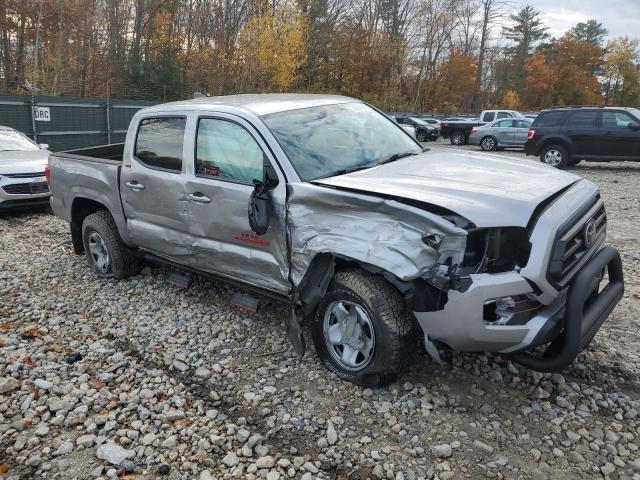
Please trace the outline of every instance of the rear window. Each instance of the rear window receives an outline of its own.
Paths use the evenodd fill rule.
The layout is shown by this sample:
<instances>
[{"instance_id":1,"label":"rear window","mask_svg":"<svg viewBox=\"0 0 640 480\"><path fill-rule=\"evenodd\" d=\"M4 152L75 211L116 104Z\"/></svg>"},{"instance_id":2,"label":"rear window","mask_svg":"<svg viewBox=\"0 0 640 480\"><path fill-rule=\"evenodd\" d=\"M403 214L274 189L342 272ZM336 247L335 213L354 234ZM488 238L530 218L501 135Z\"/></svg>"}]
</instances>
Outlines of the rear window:
<instances>
[{"instance_id":1,"label":"rear window","mask_svg":"<svg viewBox=\"0 0 640 480\"><path fill-rule=\"evenodd\" d=\"M506 118L512 118L512 114L511 114L507 112L498 112L497 117L497 119Z\"/></svg>"},{"instance_id":2,"label":"rear window","mask_svg":"<svg viewBox=\"0 0 640 480\"><path fill-rule=\"evenodd\" d=\"M144 119L140 122L135 147L135 156L146 165L152 168L180 172L182 168L183 144L186 119L182 117L160 117Z\"/></svg>"},{"instance_id":3,"label":"rear window","mask_svg":"<svg viewBox=\"0 0 640 480\"><path fill-rule=\"evenodd\" d=\"M543 112L537 116L534 122L534 126L539 127L557 127L563 124L567 112L559 111L551 111L549 112Z\"/></svg>"},{"instance_id":4,"label":"rear window","mask_svg":"<svg viewBox=\"0 0 640 480\"><path fill-rule=\"evenodd\" d=\"M568 123L570 127L579 128L589 128L596 127L597 119L597 111L580 111L572 113Z\"/></svg>"}]
</instances>

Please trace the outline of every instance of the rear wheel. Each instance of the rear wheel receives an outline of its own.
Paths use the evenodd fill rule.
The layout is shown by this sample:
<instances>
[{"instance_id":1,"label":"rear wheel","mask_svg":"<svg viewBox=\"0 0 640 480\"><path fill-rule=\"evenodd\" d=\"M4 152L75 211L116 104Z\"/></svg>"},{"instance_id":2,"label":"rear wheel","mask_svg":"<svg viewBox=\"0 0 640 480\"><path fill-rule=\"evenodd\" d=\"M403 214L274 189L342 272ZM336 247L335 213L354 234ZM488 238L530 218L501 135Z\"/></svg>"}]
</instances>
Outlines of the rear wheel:
<instances>
[{"instance_id":1,"label":"rear wheel","mask_svg":"<svg viewBox=\"0 0 640 480\"><path fill-rule=\"evenodd\" d=\"M450 143L454 145L464 145L466 142L466 138L464 134L464 132L457 130L459 131L454 131L451 135L450 139Z\"/></svg>"},{"instance_id":2,"label":"rear wheel","mask_svg":"<svg viewBox=\"0 0 640 480\"><path fill-rule=\"evenodd\" d=\"M560 145L549 145L542 150L540 154L540 160L545 163L556 168L562 169L566 168L569 164L570 158L568 153L566 149Z\"/></svg>"},{"instance_id":3,"label":"rear wheel","mask_svg":"<svg viewBox=\"0 0 640 480\"><path fill-rule=\"evenodd\" d=\"M139 270L139 264L136 249L126 246L121 239L114 221L108 211L101 210L87 216L82 223L82 239L89 266L94 273L101 277L123 279L136 274Z\"/></svg>"},{"instance_id":4,"label":"rear wheel","mask_svg":"<svg viewBox=\"0 0 640 480\"><path fill-rule=\"evenodd\" d=\"M405 366L413 359L417 349L415 330L415 323L400 293L381 277L358 270L338 272L316 312L312 327L313 341L320 360L330 370L342 378L357 384L367 386L379 386L393 381Z\"/></svg>"},{"instance_id":5,"label":"rear wheel","mask_svg":"<svg viewBox=\"0 0 640 480\"><path fill-rule=\"evenodd\" d=\"M494 137L490 136L483 137L480 143L481 149L484 151L492 151L496 149L496 143L497 143Z\"/></svg>"},{"instance_id":6,"label":"rear wheel","mask_svg":"<svg viewBox=\"0 0 640 480\"><path fill-rule=\"evenodd\" d=\"M416 139L420 142L422 143L427 142L428 138L427 139L427 134L423 131L418 131L416 134Z\"/></svg>"}]
</instances>

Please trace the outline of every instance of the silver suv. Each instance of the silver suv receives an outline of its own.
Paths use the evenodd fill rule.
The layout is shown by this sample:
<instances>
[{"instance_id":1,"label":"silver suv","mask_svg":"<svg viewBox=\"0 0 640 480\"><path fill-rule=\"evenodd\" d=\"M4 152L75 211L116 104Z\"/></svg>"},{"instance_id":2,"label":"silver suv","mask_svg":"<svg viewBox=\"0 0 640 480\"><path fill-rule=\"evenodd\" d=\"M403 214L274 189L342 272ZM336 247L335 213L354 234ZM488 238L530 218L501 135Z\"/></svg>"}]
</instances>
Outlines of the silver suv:
<instances>
[{"instance_id":1,"label":"silver suv","mask_svg":"<svg viewBox=\"0 0 640 480\"><path fill-rule=\"evenodd\" d=\"M565 368L591 339L623 294L621 257L613 247L603 247L607 215L595 184L538 163L477 155L469 152L424 151L420 144L384 114L359 100L337 96L297 95L244 95L198 99L141 109L132 119L125 143L50 155L52 209L69 224L76 253L86 253L90 268L99 276L122 278L138 273L140 258L230 281L284 302L289 339L300 354L305 352L304 330L308 326L320 360L341 377L360 384L377 385L390 381L412 360L421 342L436 361L441 348L501 353L529 367L549 371ZM540 355L536 347L545 345L546 354Z\"/></svg>"}]
</instances>

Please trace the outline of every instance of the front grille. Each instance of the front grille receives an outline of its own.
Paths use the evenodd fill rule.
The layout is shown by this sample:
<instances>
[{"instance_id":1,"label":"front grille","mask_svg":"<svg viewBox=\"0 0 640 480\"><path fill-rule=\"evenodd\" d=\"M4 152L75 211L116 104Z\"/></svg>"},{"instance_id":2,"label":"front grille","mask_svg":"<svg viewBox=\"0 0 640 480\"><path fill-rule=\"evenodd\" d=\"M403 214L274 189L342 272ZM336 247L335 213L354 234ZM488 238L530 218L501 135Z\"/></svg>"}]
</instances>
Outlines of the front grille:
<instances>
[{"instance_id":1,"label":"front grille","mask_svg":"<svg viewBox=\"0 0 640 480\"><path fill-rule=\"evenodd\" d=\"M560 288L565 287L574 275L602 243L606 235L606 214L603 201L599 197L577 221L561 230L555 242L548 271L550 281Z\"/></svg>"},{"instance_id":2,"label":"front grille","mask_svg":"<svg viewBox=\"0 0 640 480\"><path fill-rule=\"evenodd\" d=\"M17 195L27 195L48 193L49 189L46 182L40 182L36 183L23 183L7 185L1 188L8 194Z\"/></svg>"},{"instance_id":3,"label":"front grille","mask_svg":"<svg viewBox=\"0 0 640 480\"><path fill-rule=\"evenodd\" d=\"M46 172L42 171L44 172L26 173L20 173L6 174L2 174L2 176L10 178L27 178L44 177Z\"/></svg>"}]
</instances>

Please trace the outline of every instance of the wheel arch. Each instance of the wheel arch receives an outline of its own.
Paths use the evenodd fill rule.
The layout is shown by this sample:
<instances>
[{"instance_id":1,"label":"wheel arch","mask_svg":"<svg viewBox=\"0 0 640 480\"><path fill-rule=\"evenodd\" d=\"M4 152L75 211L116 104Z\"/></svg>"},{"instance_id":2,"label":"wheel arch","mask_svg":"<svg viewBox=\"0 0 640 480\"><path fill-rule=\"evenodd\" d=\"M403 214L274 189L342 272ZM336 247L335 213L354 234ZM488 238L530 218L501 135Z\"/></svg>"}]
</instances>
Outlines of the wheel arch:
<instances>
[{"instance_id":1,"label":"wheel arch","mask_svg":"<svg viewBox=\"0 0 640 480\"><path fill-rule=\"evenodd\" d=\"M119 233L125 244L129 245L126 228L122 226L123 218L118 218L105 203L88 196L76 196L71 203L70 214L70 221L72 240L75 253L80 254L84 253L84 247L82 243L82 223L87 216L98 211L103 210L109 213L116 224Z\"/></svg>"},{"instance_id":2,"label":"wheel arch","mask_svg":"<svg viewBox=\"0 0 640 480\"><path fill-rule=\"evenodd\" d=\"M553 145L558 145L563 147L568 153L570 157L574 155L571 142L566 139L562 137L555 137L555 136L547 139L541 144L539 150L539 155L546 147Z\"/></svg>"}]
</instances>

